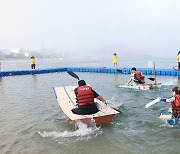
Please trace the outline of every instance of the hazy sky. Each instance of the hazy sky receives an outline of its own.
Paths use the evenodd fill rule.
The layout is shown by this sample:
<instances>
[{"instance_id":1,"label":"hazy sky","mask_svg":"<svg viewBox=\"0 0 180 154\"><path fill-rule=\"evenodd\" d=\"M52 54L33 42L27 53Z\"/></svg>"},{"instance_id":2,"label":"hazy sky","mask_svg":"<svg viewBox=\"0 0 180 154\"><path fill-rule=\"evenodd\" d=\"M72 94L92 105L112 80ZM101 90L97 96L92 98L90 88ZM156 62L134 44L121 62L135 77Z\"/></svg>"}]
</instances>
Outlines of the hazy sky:
<instances>
[{"instance_id":1,"label":"hazy sky","mask_svg":"<svg viewBox=\"0 0 180 154\"><path fill-rule=\"evenodd\" d=\"M177 53L180 49L180 0L0 0L0 49L5 49L18 48L39 50L43 47L49 50L57 52L62 52L78 54L85 52L90 55L113 54L115 51L119 56L132 55L130 53L137 54L167 57L176 57Z\"/></svg>"}]
</instances>

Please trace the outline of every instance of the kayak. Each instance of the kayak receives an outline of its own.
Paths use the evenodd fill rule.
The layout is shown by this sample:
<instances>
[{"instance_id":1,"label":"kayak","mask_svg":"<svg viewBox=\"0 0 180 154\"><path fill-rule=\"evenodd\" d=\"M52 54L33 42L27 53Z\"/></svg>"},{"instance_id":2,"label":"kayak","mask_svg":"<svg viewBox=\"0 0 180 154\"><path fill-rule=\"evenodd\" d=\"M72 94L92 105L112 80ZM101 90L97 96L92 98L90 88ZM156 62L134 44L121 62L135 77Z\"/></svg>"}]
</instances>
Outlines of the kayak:
<instances>
[{"instance_id":1,"label":"kayak","mask_svg":"<svg viewBox=\"0 0 180 154\"><path fill-rule=\"evenodd\" d=\"M130 85L122 84L118 85L119 88L126 88L140 90L148 90L152 88L159 87L161 87L161 83L157 83L155 84L134 84Z\"/></svg>"},{"instance_id":2,"label":"kayak","mask_svg":"<svg viewBox=\"0 0 180 154\"><path fill-rule=\"evenodd\" d=\"M172 118L172 113L170 112L163 112L161 113L159 118L166 121L167 124L172 125L179 125L180 123L180 119L178 118Z\"/></svg>"},{"instance_id":3,"label":"kayak","mask_svg":"<svg viewBox=\"0 0 180 154\"><path fill-rule=\"evenodd\" d=\"M178 66L174 66L173 68L175 71L179 71Z\"/></svg>"},{"instance_id":4,"label":"kayak","mask_svg":"<svg viewBox=\"0 0 180 154\"><path fill-rule=\"evenodd\" d=\"M119 112L106 105L106 104L96 99L95 98L95 102L97 102L99 110L97 113L89 115L79 115L75 114L71 111L72 109L77 107L76 104L76 99L75 95L74 90L76 87L77 86L67 86L65 87L54 87L54 92L60 107L64 113L72 122L77 123L80 121L85 124L89 126L92 121L94 121L96 125L98 125L112 122L112 121L116 114L120 113Z\"/></svg>"}]
</instances>

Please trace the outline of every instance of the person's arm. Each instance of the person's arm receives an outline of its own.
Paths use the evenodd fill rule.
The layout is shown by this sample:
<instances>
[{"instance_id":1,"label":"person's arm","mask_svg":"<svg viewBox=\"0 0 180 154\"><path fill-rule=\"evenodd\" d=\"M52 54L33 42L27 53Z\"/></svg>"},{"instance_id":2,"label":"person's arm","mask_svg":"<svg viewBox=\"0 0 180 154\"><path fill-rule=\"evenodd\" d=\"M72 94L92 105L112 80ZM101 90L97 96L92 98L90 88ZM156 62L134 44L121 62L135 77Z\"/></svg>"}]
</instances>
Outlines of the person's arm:
<instances>
[{"instance_id":1,"label":"person's arm","mask_svg":"<svg viewBox=\"0 0 180 154\"><path fill-rule=\"evenodd\" d=\"M74 91L76 98L76 104L77 102L76 106L78 104L77 99L77 88L75 88Z\"/></svg>"},{"instance_id":2,"label":"person's arm","mask_svg":"<svg viewBox=\"0 0 180 154\"><path fill-rule=\"evenodd\" d=\"M165 99L161 98L161 101L168 102L173 102L175 99L174 95L173 97L169 98L170 99Z\"/></svg>"},{"instance_id":3,"label":"person's arm","mask_svg":"<svg viewBox=\"0 0 180 154\"><path fill-rule=\"evenodd\" d=\"M97 97L96 98L106 104L106 103L105 99L101 96L100 95Z\"/></svg>"},{"instance_id":4,"label":"person's arm","mask_svg":"<svg viewBox=\"0 0 180 154\"><path fill-rule=\"evenodd\" d=\"M130 83L132 83L130 82L134 80L135 73L131 73L131 75L129 76L131 76L129 80L125 85L128 85Z\"/></svg>"},{"instance_id":5,"label":"person's arm","mask_svg":"<svg viewBox=\"0 0 180 154\"><path fill-rule=\"evenodd\" d=\"M132 76L126 84L127 85L133 80Z\"/></svg>"},{"instance_id":6,"label":"person's arm","mask_svg":"<svg viewBox=\"0 0 180 154\"><path fill-rule=\"evenodd\" d=\"M74 91L76 98L77 96L77 88L75 88Z\"/></svg>"},{"instance_id":7,"label":"person's arm","mask_svg":"<svg viewBox=\"0 0 180 154\"><path fill-rule=\"evenodd\" d=\"M94 98L96 98L106 104L106 103L105 99L93 90L94 96Z\"/></svg>"}]
</instances>

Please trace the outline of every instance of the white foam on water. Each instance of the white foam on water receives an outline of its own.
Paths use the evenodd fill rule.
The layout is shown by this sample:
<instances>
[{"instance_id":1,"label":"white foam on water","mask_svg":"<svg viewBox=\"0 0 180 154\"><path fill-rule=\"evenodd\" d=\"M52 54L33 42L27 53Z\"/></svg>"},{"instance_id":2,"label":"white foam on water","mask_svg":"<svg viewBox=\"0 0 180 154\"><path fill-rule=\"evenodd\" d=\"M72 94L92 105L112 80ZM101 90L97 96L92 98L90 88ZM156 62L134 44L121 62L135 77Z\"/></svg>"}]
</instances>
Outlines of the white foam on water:
<instances>
[{"instance_id":1,"label":"white foam on water","mask_svg":"<svg viewBox=\"0 0 180 154\"><path fill-rule=\"evenodd\" d=\"M78 122L77 125L77 130L73 131L63 131L65 132L53 131L49 132L47 131L40 132L40 131L38 132L40 136L42 136L44 138L49 138L47 137L54 138L64 138L79 137L83 137L90 136L97 133L97 134L101 134L102 132L100 131L99 133L100 127L96 127L95 125L93 126L88 127L87 125L82 123L83 122Z\"/></svg>"},{"instance_id":2,"label":"white foam on water","mask_svg":"<svg viewBox=\"0 0 180 154\"><path fill-rule=\"evenodd\" d=\"M162 84L160 85L167 86L176 85L177 84L177 80L166 78L168 77L165 77L157 79L157 82L160 83Z\"/></svg>"},{"instance_id":3,"label":"white foam on water","mask_svg":"<svg viewBox=\"0 0 180 154\"><path fill-rule=\"evenodd\" d=\"M162 83L163 86L167 86L176 85L176 83L172 81L167 81L166 83Z\"/></svg>"},{"instance_id":4,"label":"white foam on water","mask_svg":"<svg viewBox=\"0 0 180 154\"><path fill-rule=\"evenodd\" d=\"M124 105L122 104L124 103L119 102L119 100L118 100L112 96L112 98L108 100L106 100L106 102L110 107L114 108L118 108Z\"/></svg>"}]
</instances>

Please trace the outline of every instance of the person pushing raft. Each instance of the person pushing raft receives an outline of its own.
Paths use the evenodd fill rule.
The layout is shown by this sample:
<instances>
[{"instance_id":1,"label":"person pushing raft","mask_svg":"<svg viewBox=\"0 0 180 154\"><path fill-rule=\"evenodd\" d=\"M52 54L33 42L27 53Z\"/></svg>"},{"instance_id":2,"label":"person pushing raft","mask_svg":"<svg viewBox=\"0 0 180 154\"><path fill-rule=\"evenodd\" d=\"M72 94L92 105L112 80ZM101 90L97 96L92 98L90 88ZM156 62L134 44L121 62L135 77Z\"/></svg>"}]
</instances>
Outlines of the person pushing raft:
<instances>
[{"instance_id":1,"label":"person pushing raft","mask_svg":"<svg viewBox=\"0 0 180 154\"><path fill-rule=\"evenodd\" d=\"M144 78L144 77L140 71L137 71L135 67L134 67L130 70L132 70L131 76L129 80L126 84L127 85L133 81L138 84L144 84L145 83Z\"/></svg>"},{"instance_id":2,"label":"person pushing raft","mask_svg":"<svg viewBox=\"0 0 180 154\"><path fill-rule=\"evenodd\" d=\"M169 102L171 103L171 107L173 107L169 109L169 112L172 113L172 117L170 118L180 118L180 91L179 87L174 87L172 90L173 97L168 99L161 98L160 101ZM160 118L163 119L163 114L161 114Z\"/></svg>"}]
</instances>

